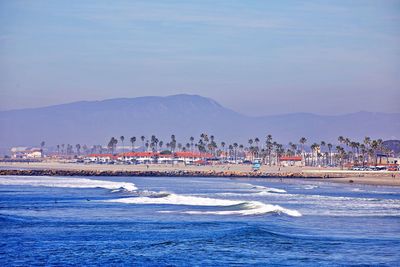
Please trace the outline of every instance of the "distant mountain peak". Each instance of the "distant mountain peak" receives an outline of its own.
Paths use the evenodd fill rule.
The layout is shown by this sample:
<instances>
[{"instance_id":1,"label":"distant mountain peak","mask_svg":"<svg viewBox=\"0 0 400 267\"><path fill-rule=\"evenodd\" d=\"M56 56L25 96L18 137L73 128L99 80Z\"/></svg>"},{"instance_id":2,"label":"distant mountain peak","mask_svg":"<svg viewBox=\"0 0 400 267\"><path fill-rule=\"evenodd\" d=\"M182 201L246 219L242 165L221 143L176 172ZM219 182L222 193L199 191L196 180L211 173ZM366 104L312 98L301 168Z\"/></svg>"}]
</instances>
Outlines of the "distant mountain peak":
<instances>
[{"instance_id":1,"label":"distant mountain peak","mask_svg":"<svg viewBox=\"0 0 400 267\"><path fill-rule=\"evenodd\" d=\"M362 139L366 136L385 139L392 138L399 139L400 127L400 114L393 114L362 112L340 115L330 116L307 113L296 113L255 117L243 115L224 107L212 99L198 95L184 94L166 96L148 96L132 98L118 98L99 101L83 101L47 107L0 112L0 147L39 145L42 140L50 145L61 144L103 144L112 136L138 136L155 134L166 142L171 134L175 134L179 137L181 142L186 142L187 137L207 133L215 135L218 141L232 141L245 143L248 138L263 137L270 133L279 142L295 141L303 136L310 140L319 141L321 140L335 142L340 134L353 139Z\"/></svg>"}]
</instances>

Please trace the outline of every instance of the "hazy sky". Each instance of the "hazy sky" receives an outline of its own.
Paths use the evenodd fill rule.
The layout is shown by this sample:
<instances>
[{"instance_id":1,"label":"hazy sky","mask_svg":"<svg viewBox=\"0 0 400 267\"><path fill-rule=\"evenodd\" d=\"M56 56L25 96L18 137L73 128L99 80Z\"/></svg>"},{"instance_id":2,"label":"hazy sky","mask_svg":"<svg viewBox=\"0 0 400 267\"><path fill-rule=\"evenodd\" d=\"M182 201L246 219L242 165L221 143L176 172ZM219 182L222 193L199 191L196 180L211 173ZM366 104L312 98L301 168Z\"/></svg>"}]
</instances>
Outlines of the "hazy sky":
<instances>
[{"instance_id":1,"label":"hazy sky","mask_svg":"<svg viewBox=\"0 0 400 267\"><path fill-rule=\"evenodd\" d=\"M2 0L0 4L0 109L10 109L41 106L75 101L151 95L168 95L182 93L197 94L213 98L222 104L243 113L257 115L297 112L310 112L324 114L338 114L363 110L389 112L400 112L400 1L379 0L373 1L250 1L34 1Z\"/></svg>"}]
</instances>

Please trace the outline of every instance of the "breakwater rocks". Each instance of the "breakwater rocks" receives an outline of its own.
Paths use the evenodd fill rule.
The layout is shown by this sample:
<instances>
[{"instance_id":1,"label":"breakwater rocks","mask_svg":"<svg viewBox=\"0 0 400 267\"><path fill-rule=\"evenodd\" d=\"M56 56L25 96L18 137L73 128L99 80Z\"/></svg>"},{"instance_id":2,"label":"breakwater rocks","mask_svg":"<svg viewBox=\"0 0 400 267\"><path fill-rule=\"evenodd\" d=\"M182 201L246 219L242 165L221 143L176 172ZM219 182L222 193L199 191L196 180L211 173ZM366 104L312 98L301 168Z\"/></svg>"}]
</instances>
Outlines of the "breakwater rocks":
<instances>
[{"instance_id":1,"label":"breakwater rocks","mask_svg":"<svg viewBox=\"0 0 400 267\"><path fill-rule=\"evenodd\" d=\"M148 176L158 176L181 177L243 177L268 178L275 177L298 178L325 178L340 177L338 176L328 176L325 174L314 174L294 173L286 173L282 172L278 173L252 172L219 171L198 171L184 170L162 171L121 171L99 170L62 170L50 169L28 170L20 170L4 169L0 171L0 175L38 176L139 176L143 177Z\"/></svg>"}]
</instances>

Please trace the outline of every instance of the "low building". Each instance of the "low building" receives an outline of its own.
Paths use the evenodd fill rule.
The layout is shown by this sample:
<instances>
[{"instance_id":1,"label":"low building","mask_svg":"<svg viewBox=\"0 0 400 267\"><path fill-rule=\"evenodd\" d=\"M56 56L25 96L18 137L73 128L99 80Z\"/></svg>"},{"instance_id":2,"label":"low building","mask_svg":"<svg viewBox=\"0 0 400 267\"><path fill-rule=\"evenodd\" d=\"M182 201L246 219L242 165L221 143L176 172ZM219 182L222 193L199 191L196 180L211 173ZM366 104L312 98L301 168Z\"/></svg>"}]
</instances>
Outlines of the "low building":
<instances>
[{"instance_id":1,"label":"low building","mask_svg":"<svg viewBox=\"0 0 400 267\"><path fill-rule=\"evenodd\" d=\"M156 157L158 153L150 152L128 152L124 153L120 153L117 157L120 161L128 163L137 163L144 164L153 163L155 158Z\"/></svg>"},{"instance_id":2,"label":"low building","mask_svg":"<svg viewBox=\"0 0 400 267\"><path fill-rule=\"evenodd\" d=\"M302 157L300 156L283 156L279 158L280 164L283 166L303 166Z\"/></svg>"},{"instance_id":3,"label":"low building","mask_svg":"<svg viewBox=\"0 0 400 267\"><path fill-rule=\"evenodd\" d=\"M90 154L85 158L85 162L92 163L108 163L115 159L115 157L111 154Z\"/></svg>"},{"instance_id":4,"label":"low building","mask_svg":"<svg viewBox=\"0 0 400 267\"><path fill-rule=\"evenodd\" d=\"M377 154L376 159L377 159L376 161L378 165L385 165L392 164L399 165L400 163L400 158L394 157L388 155L382 154Z\"/></svg>"},{"instance_id":5,"label":"low building","mask_svg":"<svg viewBox=\"0 0 400 267\"><path fill-rule=\"evenodd\" d=\"M34 159L41 158L43 157L43 153L41 149L36 148L18 147L14 147L12 148L11 149L11 157L14 159Z\"/></svg>"},{"instance_id":6,"label":"low building","mask_svg":"<svg viewBox=\"0 0 400 267\"><path fill-rule=\"evenodd\" d=\"M165 154L157 152L125 152L127 153L122 153L117 156L118 160L122 162L130 163L147 164L153 163L162 164L175 164L179 163L192 164L197 161L211 159L212 155L207 153L185 152L177 152L169 154Z\"/></svg>"}]
</instances>

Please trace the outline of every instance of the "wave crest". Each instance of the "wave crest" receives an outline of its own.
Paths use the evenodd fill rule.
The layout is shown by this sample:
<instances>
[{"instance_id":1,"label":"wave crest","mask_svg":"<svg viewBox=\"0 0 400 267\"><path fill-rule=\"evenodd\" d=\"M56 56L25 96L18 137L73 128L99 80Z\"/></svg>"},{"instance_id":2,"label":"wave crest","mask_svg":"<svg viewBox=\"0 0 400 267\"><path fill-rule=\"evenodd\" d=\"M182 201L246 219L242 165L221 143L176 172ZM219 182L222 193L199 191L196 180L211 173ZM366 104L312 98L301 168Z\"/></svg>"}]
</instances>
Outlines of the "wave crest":
<instances>
[{"instance_id":1,"label":"wave crest","mask_svg":"<svg viewBox=\"0 0 400 267\"><path fill-rule=\"evenodd\" d=\"M34 177L18 176L13 177L1 177L0 181L0 185L11 185L34 186L50 187L69 188L103 188L112 190L117 191L133 191L137 190L136 186L132 183L122 182L118 182L99 180L95 180L83 178L70 178L52 177L46 176Z\"/></svg>"},{"instance_id":2,"label":"wave crest","mask_svg":"<svg viewBox=\"0 0 400 267\"><path fill-rule=\"evenodd\" d=\"M183 211L178 213L190 214L207 215L260 215L272 213L281 214L297 217L302 216L298 211L287 209L277 205L266 204L258 201L239 201L223 199L218 199L183 195L169 194L168 196L155 198L149 197L137 197L123 198L108 200L110 202L132 204L144 204L167 205L197 206L199 207L203 206L210 207L219 207L219 210L199 211L195 210ZM167 213L171 211L163 211Z\"/></svg>"}]
</instances>

